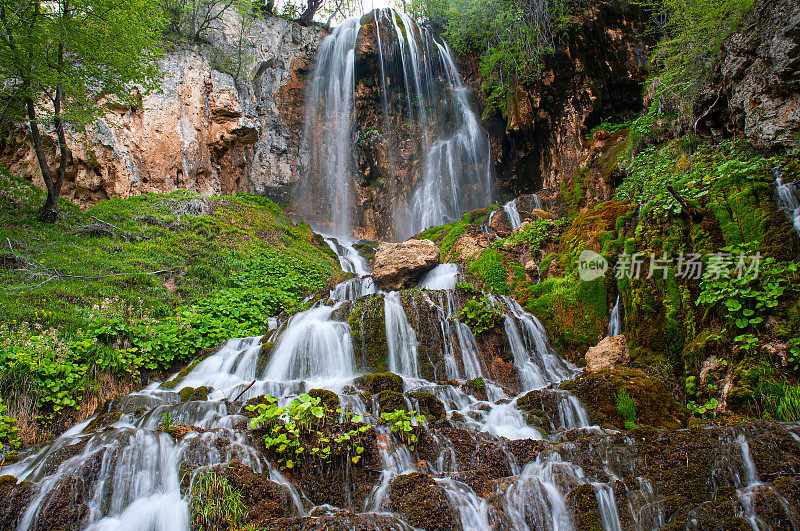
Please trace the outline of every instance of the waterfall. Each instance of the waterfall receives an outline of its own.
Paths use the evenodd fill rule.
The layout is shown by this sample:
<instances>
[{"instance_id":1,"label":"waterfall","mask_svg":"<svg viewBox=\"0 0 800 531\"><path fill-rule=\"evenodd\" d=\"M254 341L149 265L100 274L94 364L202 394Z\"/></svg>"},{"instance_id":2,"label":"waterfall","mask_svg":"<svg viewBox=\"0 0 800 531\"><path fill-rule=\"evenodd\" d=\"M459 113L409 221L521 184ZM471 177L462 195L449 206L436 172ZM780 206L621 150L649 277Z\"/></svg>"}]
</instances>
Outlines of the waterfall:
<instances>
[{"instance_id":1,"label":"waterfall","mask_svg":"<svg viewBox=\"0 0 800 531\"><path fill-rule=\"evenodd\" d=\"M311 209L319 208L319 197L327 201L327 212L332 230L338 236L348 237L351 233L352 189L354 185L352 171L352 121L351 117L355 84L355 46L360 27L359 18L352 18L339 25L332 34L324 39L319 49L317 63L306 96L306 110L303 147L307 150L315 170L323 177L320 181L311 180L307 174L300 188L303 200L302 206Z\"/></svg>"},{"instance_id":2,"label":"waterfall","mask_svg":"<svg viewBox=\"0 0 800 531\"><path fill-rule=\"evenodd\" d=\"M377 132L388 162L387 184L392 202L388 216L392 226L382 228L398 239L404 239L429 227L456 220L466 211L488 205L491 201L492 172L488 137L470 107L467 90L462 84L447 44L425 27L421 27L407 14L386 8L376 10L362 19L352 18L340 25L321 45L311 82L308 87L303 148L310 157L298 186L299 207L305 217L331 229L336 236L348 236L354 227L353 219L357 177L354 165L359 141L367 131L384 128ZM378 75L379 79L381 120L375 122L374 116L362 117L363 107L356 104L360 82L373 87ZM405 153L409 150L417 152L422 163L401 172L394 171L397 162L396 153ZM375 43L367 43L364 28L375 24ZM378 56L376 68L368 66L374 53ZM398 190L404 191L401 196L394 196Z\"/></svg>"},{"instance_id":3,"label":"waterfall","mask_svg":"<svg viewBox=\"0 0 800 531\"><path fill-rule=\"evenodd\" d=\"M446 263L438 265L424 275L419 281L417 286L422 289L439 290L451 290L455 289L459 273L457 264L451 263Z\"/></svg>"},{"instance_id":4,"label":"waterfall","mask_svg":"<svg viewBox=\"0 0 800 531\"><path fill-rule=\"evenodd\" d=\"M503 209L507 215L512 230L517 229L521 224L521 220L519 212L517 208L517 199L515 198L504 205Z\"/></svg>"},{"instance_id":5,"label":"waterfall","mask_svg":"<svg viewBox=\"0 0 800 531\"><path fill-rule=\"evenodd\" d=\"M330 320L336 306L319 305L311 309L293 316L289 321L277 344L265 374L265 379L278 381L313 378L318 379L345 379L354 375L353 362L354 354L349 326L345 323Z\"/></svg>"},{"instance_id":6,"label":"waterfall","mask_svg":"<svg viewBox=\"0 0 800 531\"><path fill-rule=\"evenodd\" d=\"M394 291L384 295L386 333L388 349L388 362L390 371L404 376L415 377L419 376L417 364L417 340L415 332L408 322L406 315L401 303L399 293Z\"/></svg>"},{"instance_id":7,"label":"waterfall","mask_svg":"<svg viewBox=\"0 0 800 531\"><path fill-rule=\"evenodd\" d=\"M776 177L776 193L778 206L786 215L793 224L798 236L800 236L800 192L797 191L797 183L784 183L782 177L778 174Z\"/></svg>"},{"instance_id":8,"label":"waterfall","mask_svg":"<svg viewBox=\"0 0 800 531\"><path fill-rule=\"evenodd\" d=\"M619 306L620 300L620 296L618 293L615 304L611 312L610 317L608 328L608 337L615 337L622 334L622 328L620 316L620 311Z\"/></svg>"}]
</instances>

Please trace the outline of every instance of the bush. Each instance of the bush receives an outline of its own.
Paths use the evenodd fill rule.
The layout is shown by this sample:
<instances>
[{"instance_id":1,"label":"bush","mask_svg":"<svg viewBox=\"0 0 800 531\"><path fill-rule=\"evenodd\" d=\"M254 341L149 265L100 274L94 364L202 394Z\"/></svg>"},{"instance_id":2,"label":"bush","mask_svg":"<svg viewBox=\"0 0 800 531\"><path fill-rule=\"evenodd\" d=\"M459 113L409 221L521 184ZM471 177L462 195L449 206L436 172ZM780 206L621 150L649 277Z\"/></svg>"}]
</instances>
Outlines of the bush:
<instances>
[{"instance_id":1,"label":"bush","mask_svg":"<svg viewBox=\"0 0 800 531\"><path fill-rule=\"evenodd\" d=\"M467 300L458 315L459 320L467 324L474 333L478 335L496 328L503 323L504 319L503 313L499 310L493 307L487 297L471 298Z\"/></svg>"}]
</instances>

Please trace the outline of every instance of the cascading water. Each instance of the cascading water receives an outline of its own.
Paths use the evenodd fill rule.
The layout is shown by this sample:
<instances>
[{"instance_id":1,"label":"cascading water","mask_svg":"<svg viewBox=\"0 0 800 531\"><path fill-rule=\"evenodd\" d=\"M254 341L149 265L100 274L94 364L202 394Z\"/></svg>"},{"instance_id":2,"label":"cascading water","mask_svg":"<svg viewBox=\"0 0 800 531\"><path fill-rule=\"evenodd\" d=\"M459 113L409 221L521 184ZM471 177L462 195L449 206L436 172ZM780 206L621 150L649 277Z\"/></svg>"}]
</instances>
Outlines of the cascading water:
<instances>
[{"instance_id":1,"label":"cascading water","mask_svg":"<svg viewBox=\"0 0 800 531\"><path fill-rule=\"evenodd\" d=\"M377 133L391 175L386 175L392 202L389 214L392 226L379 229L399 239L404 239L426 228L460 218L461 213L490 204L492 174L488 137L470 108L467 91L460 79L447 45L425 27L420 27L410 16L391 9L378 9L360 19L350 19L338 27L321 45L311 83L308 87L303 147L309 153L309 163L298 186L299 207L305 218L327 227L338 236L349 236L353 228L353 209L357 179L355 163L357 149L368 133ZM356 103L359 85L374 86L376 81L380 91L381 119L356 118L361 109ZM409 158L408 152L412 150L422 163L404 172L395 172L394 167ZM377 58L375 67L369 66L375 54Z\"/></svg>"},{"instance_id":2,"label":"cascading water","mask_svg":"<svg viewBox=\"0 0 800 531\"><path fill-rule=\"evenodd\" d=\"M517 199L515 198L504 205L503 208L509 220L510 225L513 230L518 228L521 224L521 220L519 212L517 208Z\"/></svg>"},{"instance_id":3,"label":"cascading water","mask_svg":"<svg viewBox=\"0 0 800 531\"><path fill-rule=\"evenodd\" d=\"M778 206L792 222L799 237L800 235L800 192L797 191L797 183L784 183L782 176L776 171L776 193Z\"/></svg>"},{"instance_id":4,"label":"cascading water","mask_svg":"<svg viewBox=\"0 0 800 531\"><path fill-rule=\"evenodd\" d=\"M363 515L397 518L391 496L393 481L401 475L420 471L430 475L454 509L463 530L490 530L500 512L509 529L575 529L570 493L577 487L589 487L596 504L598 521L603 529L657 529L663 525L662 500L647 478L635 476L635 460L625 456L630 446L612 446L615 433L591 427L585 408L576 397L556 386L580 372L555 353L541 324L509 297L489 299L506 314L504 331L523 390L516 396L491 378L486 358L470 328L458 320L459 293L451 287L457 268L443 267L422 283L447 289L403 292L365 295L336 287L331 300L321 302L279 324L271 319L267 339L256 337L229 340L185 375L174 375L167 384L154 383L142 391L112 400L104 410L116 419L100 430L86 427L94 419L78 425L47 446L0 471L36 485L17 527L24 531L39 529L64 500L86 509L79 528L96 530L189 531L190 523L188 496L193 475L201 468L237 461L286 489L288 514L314 519L341 510L327 503L315 505L296 476L281 474L254 443L242 410L245 401L269 392L283 405L317 384L336 393L344 410L363 416L376 428L377 469L368 471L374 479L369 490L356 501L348 490L347 509ZM432 425L425 442L413 453L380 421L381 394L365 395L353 388L357 372L353 347L354 335L344 316L370 298L382 302L388 351L386 362L395 373L402 373L405 407L420 409L428 393L442 403L448 423L443 430ZM755 526L761 523L754 508L758 497L768 486L760 481L744 435L730 443L740 451L744 472L735 474L744 516ZM435 331L441 332L445 383L423 378L423 337L414 329L423 305L433 317ZM472 467L481 464L481 449L494 445L504 449L496 455L507 476L488 489L470 482ZM531 426L517 404L531 392L554 404L544 425ZM543 449L520 466L514 453L505 446L537 439ZM572 441L589 436L605 449L594 463ZM174 423L193 428L178 441L158 428L166 414ZM181 402L180 390L206 387L208 400ZM476 441L462 461L465 433ZM476 380L483 382L482 397L467 383ZM406 524L396 518L393 524L379 528L404 529Z\"/></svg>"},{"instance_id":5,"label":"cascading water","mask_svg":"<svg viewBox=\"0 0 800 531\"><path fill-rule=\"evenodd\" d=\"M608 328L608 337L615 337L622 334L622 325L620 315L620 309L619 305L620 301L620 296L618 293L615 304L611 311Z\"/></svg>"}]
</instances>

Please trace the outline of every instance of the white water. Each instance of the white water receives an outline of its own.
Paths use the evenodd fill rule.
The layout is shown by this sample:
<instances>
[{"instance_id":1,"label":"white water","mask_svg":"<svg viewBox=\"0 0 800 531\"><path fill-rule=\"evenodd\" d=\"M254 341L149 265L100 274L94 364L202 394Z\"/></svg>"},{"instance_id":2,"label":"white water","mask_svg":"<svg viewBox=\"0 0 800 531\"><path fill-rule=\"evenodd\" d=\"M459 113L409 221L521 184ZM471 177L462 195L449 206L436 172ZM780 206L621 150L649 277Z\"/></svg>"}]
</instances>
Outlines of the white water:
<instances>
[{"instance_id":1,"label":"white water","mask_svg":"<svg viewBox=\"0 0 800 531\"><path fill-rule=\"evenodd\" d=\"M516 198L503 205L503 209L508 217L510 225L512 230L517 229L521 224L521 220L519 212L517 208L517 200Z\"/></svg>"},{"instance_id":2,"label":"white water","mask_svg":"<svg viewBox=\"0 0 800 531\"><path fill-rule=\"evenodd\" d=\"M417 361L417 340L415 332L409 323L398 292L394 291L384 295L385 324L388 352L388 363L390 371L401 375L415 378L419 377Z\"/></svg>"},{"instance_id":3,"label":"white water","mask_svg":"<svg viewBox=\"0 0 800 531\"><path fill-rule=\"evenodd\" d=\"M352 18L337 26L333 33L322 41L318 54L317 63L307 91L304 137L304 149L310 150L310 157L321 178L320 182L310 178L311 167L307 169L306 177L300 188L303 207L311 209L320 209L319 198L325 198L331 228L336 236L349 237L351 233L353 199L352 190L355 185L352 173L352 121L353 95L355 87L355 46L360 27L359 18ZM311 220L317 216L306 216Z\"/></svg>"},{"instance_id":4,"label":"white water","mask_svg":"<svg viewBox=\"0 0 800 531\"><path fill-rule=\"evenodd\" d=\"M431 270L424 274L418 283L419 288L434 290L451 290L455 289L459 274L458 265L454 263L446 263L438 265Z\"/></svg>"},{"instance_id":5,"label":"white water","mask_svg":"<svg viewBox=\"0 0 800 531\"><path fill-rule=\"evenodd\" d=\"M779 175L776 179L776 191L778 207L782 210L793 223L795 229L800 237L800 193L797 189L797 183L784 183Z\"/></svg>"},{"instance_id":6,"label":"white water","mask_svg":"<svg viewBox=\"0 0 800 531\"><path fill-rule=\"evenodd\" d=\"M377 46L380 68L380 102L383 114L381 135L391 168L399 146L389 145L396 141L406 143L408 132L392 131L402 120L410 130L411 141L418 145L422 154L421 175L406 184L410 191L392 204L390 213L395 239L402 240L426 228L460 218L462 213L491 203L491 169L488 137L469 106L467 89L462 84L447 45L404 13L389 9L380 9L373 12L377 23ZM352 18L343 23L322 43L308 92L303 147L309 151L310 161L298 190L299 203L306 217L330 228L336 235L346 237L351 233L356 177L353 163L358 130L367 125L358 123L354 128L354 88L358 81L356 49L359 42L360 19ZM390 195L394 197L397 188L394 174L389 179ZM394 103L388 96L399 92L404 95L402 104Z\"/></svg>"},{"instance_id":7,"label":"white water","mask_svg":"<svg viewBox=\"0 0 800 531\"><path fill-rule=\"evenodd\" d=\"M619 306L620 300L620 296L618 293L615 304L611 312L610 317L608 328L608 337L615 337L622 334L622 326L620 316L620 311Z\"/></svg>"}]
</instances>

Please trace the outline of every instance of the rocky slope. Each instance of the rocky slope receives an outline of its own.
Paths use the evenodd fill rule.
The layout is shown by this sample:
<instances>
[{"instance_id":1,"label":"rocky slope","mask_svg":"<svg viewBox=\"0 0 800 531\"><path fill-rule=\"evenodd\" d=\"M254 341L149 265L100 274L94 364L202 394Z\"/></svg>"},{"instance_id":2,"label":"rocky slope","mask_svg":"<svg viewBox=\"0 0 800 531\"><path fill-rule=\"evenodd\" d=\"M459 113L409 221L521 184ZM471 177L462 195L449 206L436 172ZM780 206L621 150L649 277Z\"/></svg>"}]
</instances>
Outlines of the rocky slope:
<instances>
[{"instance_id":1,"label":"rocky slope","mask_svg":"<svg viewBox=\"0 0 800 531\"><path fill-rule=\"evenodd\" d=\"M239 21L234 17L228 17L208 33L210 45L198 46L181 45L166 54L159 64L164 76L158 89L143 96L139 105L130 108L107 101L108 111L81 131L73 127L66 136L71 154L62 196L86 208L107 198L123 198L150 192L168 192L183 189L211 196L243 191L285 200L298 173L304 97L303 79L311 65L324 32L316 27L304 27L281 18L256 19L250 29L251 41L244 48L245 73L238 79L216 68L226 69L218 57L235 57L235 45ZM24 125L4 145L1 160L16 174L42 185L40 171ZM50 165L57 165L54 130L48 130L44 140Z\"/></svg>"}]
</instances>

